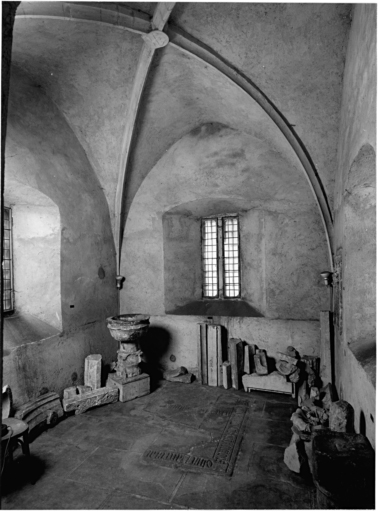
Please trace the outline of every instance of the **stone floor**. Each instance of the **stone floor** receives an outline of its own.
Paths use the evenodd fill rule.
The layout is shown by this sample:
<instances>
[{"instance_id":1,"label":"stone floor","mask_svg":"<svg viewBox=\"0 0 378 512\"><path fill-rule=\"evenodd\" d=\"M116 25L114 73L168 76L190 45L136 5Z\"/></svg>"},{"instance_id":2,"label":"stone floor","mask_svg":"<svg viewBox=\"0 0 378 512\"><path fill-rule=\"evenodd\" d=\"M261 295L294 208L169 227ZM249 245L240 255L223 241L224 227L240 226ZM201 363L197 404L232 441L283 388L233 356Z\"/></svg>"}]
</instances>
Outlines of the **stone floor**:
<instances>
[{"instance_id":1,"label":"stone floor","mask_svg":"<svg viewBox=\"0 0 378 512\"><path fill-rule=\"evenodd\" d=\"M149 395L130 402L107 405L93 409L81 415L67 417L55 427L39 436L31 445L32 456L29 462L17 450L13 465L5 468L2 484L2 509L293 509L316 509L314 488L311 482L288 470L283 461L283 453L291 438L290 417L295 408L295 403L289 396L267 393L253 393L202 386L197 383L188 384L161 382L156 390ZM227 461L215 470L207 467L220 458ZM168 454L181 454L185 457L172 462Z\"/></svg>"}]
</instances>

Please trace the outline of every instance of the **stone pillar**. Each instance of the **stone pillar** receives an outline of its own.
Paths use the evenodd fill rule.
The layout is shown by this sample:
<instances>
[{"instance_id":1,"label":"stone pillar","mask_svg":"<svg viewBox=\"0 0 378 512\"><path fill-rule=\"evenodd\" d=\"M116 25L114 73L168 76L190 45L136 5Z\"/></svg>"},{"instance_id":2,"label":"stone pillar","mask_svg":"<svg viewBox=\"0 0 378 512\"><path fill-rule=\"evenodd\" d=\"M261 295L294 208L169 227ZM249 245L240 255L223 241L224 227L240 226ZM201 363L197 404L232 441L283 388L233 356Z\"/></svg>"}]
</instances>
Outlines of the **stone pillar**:
<instances>
[{"instance_id":1,"label":"stone pillar","mask_svg":"<svg viewBox=\"0 0 378 512\"><path fill-rule=\"evenodd\" d=\"M102 356L99 354L93 354L86 357L85 359L84 382L85 386L90 386L92 390L100 389L101 385L101 372Z\"/></svg>"}]
</instances>

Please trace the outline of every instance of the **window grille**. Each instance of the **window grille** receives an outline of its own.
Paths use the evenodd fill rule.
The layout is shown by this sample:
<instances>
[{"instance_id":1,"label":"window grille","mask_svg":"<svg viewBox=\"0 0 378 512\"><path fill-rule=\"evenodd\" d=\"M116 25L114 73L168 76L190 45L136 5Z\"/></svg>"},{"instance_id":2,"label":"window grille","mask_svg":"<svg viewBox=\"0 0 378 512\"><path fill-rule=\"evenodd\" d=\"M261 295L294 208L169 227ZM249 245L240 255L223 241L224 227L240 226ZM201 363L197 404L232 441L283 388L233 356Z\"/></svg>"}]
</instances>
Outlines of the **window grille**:
<instances>
[{"instance_id":1,"label":"window grille","mask_svg":"<svg viewBox=\"0 0 378 512\"><path fill-rule=\"evenodd\" d=\"M239 220L237 216L226 216L224 217L210 218L202 220L202 257L203 279L203 296L206 298L236 298L240 297L240 264L239 241Z\"/></svg>"},{"instance_id":2,"label":"window grille","mask_svg":"<svg viewBox=\"0 0 378 512\"><path fill-rule=\"evenodd\" d=\"M224 266L224 296L228 298L240 297L240 280L239 257L239 242L238 217L227 217L223 219L223 244L224 258L223 262Z\"/></svg>"},{"instance_id":3,"label":"window grille","mask_svg":"<svg viewBox=\"0 0 378 512\"><path fill-rule=\"evenodd\" d=\"M6 312L13 311L14 307L13 302L13 276L12 253L12 222L11 209L4 206L3 213L3 257L2 268L3 290L3 311Z\"/></svg>"},{"instance_id":4,"label":"window grille","mask_svg":"<svg viewBox=\"0 0 378 512\"><path fill-rule=\"evenodd\" d=\"M202 250L203 258L203 295L206 297L218 297L218 250L217 219L205 219L203 222L202 232L203 236Z\"/></svg>"}]
</instances>

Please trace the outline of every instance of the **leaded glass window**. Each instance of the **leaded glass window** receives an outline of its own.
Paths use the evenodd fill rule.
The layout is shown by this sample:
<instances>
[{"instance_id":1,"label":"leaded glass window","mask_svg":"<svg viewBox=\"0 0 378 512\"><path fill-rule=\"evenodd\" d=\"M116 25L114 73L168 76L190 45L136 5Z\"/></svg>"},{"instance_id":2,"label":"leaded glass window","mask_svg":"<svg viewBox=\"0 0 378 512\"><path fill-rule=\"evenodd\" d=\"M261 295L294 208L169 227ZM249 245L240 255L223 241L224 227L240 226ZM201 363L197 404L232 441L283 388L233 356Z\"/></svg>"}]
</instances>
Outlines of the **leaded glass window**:
<instances>
[{"instance_id":1,"label":"leaded glass window","mask_svg":"<svg viewBox=\"0 0 378 512\"><path fill-rule=\"evenodd\" d=\"M240 261L239 238L239 218L236 216L226 216L222 217L208 218L202 220L202 259L203 281L203 296L206 298L239 298L241 293L240 278Z\"/></svg>"}]
</instances>

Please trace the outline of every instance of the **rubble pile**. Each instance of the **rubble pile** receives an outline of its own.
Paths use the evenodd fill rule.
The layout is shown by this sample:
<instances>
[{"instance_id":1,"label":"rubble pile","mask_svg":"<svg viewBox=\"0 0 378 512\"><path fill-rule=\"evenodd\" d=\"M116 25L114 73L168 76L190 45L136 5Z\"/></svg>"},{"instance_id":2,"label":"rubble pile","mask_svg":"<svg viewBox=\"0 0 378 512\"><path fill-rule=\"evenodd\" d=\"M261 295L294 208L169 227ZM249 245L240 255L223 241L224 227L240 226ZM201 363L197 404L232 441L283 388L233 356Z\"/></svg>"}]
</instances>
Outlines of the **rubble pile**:
<instances>
[{"instance_id":1,"label":"rubble pile","mask_svg":"<svg viewBox=\"0 0 378 512\"><path fill-rule=\"evenodd\" d=\"M293 471L297 473L304 473L307 469L312 470L312 439L318 433L330 431L353 433L354 411L350 404L342 400L335 401L336 395L331 383L323 385L319 376L320 358L306 355L301 357L293 347L288 347L285 353L279 352L276 366L279 373L286 376L287 380L295 383L298 407L291 417L293 434L289 446L285 449L284 460L285 464Z\"/></svg>"}]
</instances>

